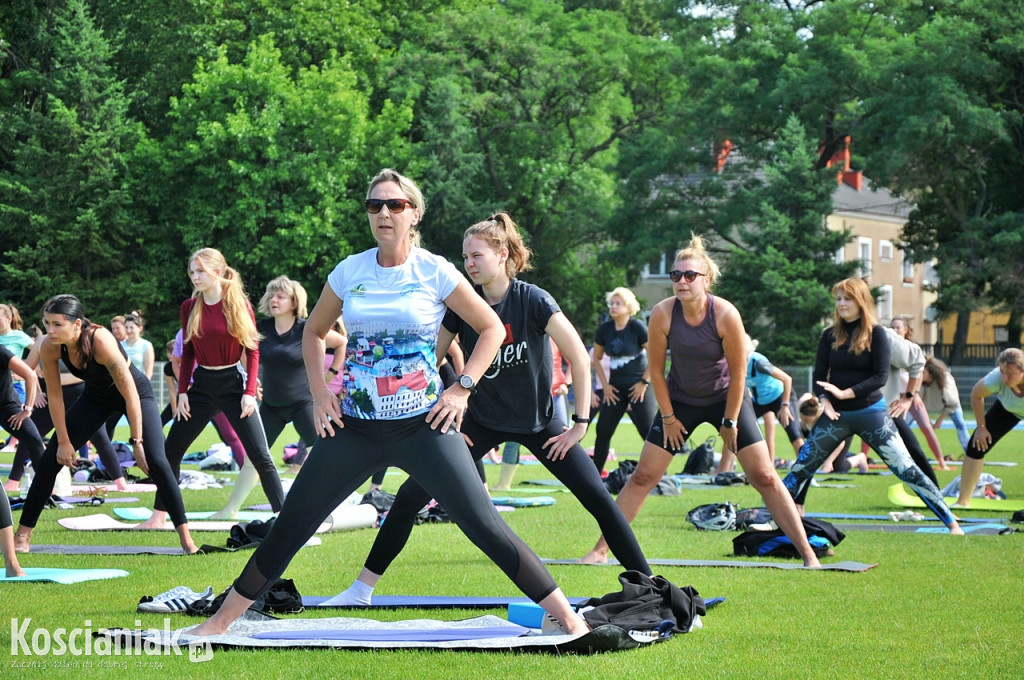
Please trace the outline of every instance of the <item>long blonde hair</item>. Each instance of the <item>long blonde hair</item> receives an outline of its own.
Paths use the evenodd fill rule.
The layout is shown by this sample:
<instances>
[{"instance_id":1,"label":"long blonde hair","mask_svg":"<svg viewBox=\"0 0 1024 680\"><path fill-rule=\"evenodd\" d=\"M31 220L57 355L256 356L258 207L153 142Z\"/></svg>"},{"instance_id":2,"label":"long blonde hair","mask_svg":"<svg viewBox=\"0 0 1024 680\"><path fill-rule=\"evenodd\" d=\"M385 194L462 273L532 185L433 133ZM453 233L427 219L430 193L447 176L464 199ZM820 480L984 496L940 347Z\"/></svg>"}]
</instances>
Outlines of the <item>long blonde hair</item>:
<instances>
[{"instance_id":1,"label":"long blonde hair","mask_svg":"<svg viewBox=\"0 0 1024 680\"><path fill-rule=\"evenodd\" d=\"M877 324L874 309L874 305L870 290L865 282L859 278L848 278L836 284L832 289L833 299L842 291L858 305L860 312L860 317L852 337L848 338L845 325L838 312L838 308L834 311L833 326L834 341L832 347L837 349L850 339L850 351L855 355L871 350L871 340L873 328Z\"/></svg>"},{"instance_id":2,"label":"long blonde hair","mask_svg":"<svg viewBox=\"0 0 1024 680\"><path fill-rule=\"evenodd\" d=\"M235 270L228 266L222 253L212 248L203 248L193 253L188 260L188 267L195 261L201 269L217 280L221 288L224 314L229 334L237 340L245 349L253 350L257 348L261 338L253 321L241 277ZM200 332L203 304L196 303L193 307L186 325L184 338L186 342L202 336ZM197 290L192 297L201 295Z\"/></svg>"},{"instance_id":3,"label":"long blonde hair","mask_svg":"<svg viewBox=\"0 0 1024 680\"><path fill-rule=\"evenodd\" d=\"M522 271L529 271L532 267L530 260L532 252L525 243L517 226L508 213L502 212L491 215L487 220L475 224L466 229L464 233L464 238L477 237L485 241L491 249L498 253L503 247L508 249L508 257L505 263L506 273L510 279L516 278L517 274Z\"/></svg>"}]
</instances>

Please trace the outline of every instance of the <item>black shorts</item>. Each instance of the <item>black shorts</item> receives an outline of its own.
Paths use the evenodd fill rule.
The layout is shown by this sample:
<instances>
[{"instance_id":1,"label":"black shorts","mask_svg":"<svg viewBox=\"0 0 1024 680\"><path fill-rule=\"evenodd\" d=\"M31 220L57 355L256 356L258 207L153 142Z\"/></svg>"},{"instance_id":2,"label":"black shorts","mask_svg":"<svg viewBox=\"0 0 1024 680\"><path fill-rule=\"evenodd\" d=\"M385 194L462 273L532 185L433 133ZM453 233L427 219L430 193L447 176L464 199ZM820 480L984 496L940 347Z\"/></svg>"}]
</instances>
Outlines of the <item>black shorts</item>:
<instances>
[{"instance_id":1,"label":"black shorts","mask_svg":"<svg viewBox=\"0 0 1024 680\"><path fill-rule=\"evenodd\" d=\"M687 433L686 438L701 424L707 423L720 430L726 405L726 401L706 406L697 406L685 404L672 400L673 415L681 422ZM764 440L758 424L751 398L747 396L743 401L737 423L737 446L739 450ZM660 415L650 429L646 440L674 454L679 453L681 449L673 449L664 447L664 434Z\"/></svg>"}]
</instances>

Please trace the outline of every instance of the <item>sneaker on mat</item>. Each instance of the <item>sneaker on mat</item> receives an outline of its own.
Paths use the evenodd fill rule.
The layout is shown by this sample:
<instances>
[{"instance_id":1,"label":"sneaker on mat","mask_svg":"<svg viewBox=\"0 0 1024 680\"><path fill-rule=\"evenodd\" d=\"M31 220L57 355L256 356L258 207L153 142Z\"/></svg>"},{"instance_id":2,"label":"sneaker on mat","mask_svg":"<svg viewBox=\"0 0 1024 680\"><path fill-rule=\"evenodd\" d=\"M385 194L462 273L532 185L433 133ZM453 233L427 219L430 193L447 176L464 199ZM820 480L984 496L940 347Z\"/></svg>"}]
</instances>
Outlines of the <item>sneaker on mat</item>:
<instances>
[{"instance_id":1,"label":"sneaker on mat","mask_svg":"<svg viewBox=\"0 0 1024 680\"><path fill-rule=\"evenodd\" d=\"M144 596L140 601L137 608L141 612L166 613L182 613L187 611L188 605L203 599L213 598L212 586L208 586L206 590L201 593L197 593L185 586L178 586L155 597Z\"/></svg>"}]
</instances>

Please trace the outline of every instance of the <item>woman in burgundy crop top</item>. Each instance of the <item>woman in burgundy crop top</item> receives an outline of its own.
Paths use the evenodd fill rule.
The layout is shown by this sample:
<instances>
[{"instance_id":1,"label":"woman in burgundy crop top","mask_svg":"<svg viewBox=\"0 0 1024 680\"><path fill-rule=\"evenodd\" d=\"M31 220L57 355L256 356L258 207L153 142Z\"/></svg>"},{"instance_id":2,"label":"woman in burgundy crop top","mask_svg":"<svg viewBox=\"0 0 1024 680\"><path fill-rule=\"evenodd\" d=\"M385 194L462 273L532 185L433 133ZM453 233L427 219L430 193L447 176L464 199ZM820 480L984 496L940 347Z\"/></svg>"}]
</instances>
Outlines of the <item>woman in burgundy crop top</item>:
<instances>
[{"instance_id":1,"label":"woman in burgundy crop top","mask_svg":"<svg viewBox=\"0 0 1024 680\"><path fill-rule=\"evenodd\" d=\"M773 466L746 388L746 335L740 314L733 304L708 292L719 276L719 268L706 252L701 237L694 235L689 245L677 254L671 274L674 295L656 304L649 320L648 357L651 386L661 414L653 423L643 447L636 470L618 496L617 503L630 522L637 515L652 488L661 480L674 454L680 450L694 428L705 422L717 427L726 450L736 454L751 485L760 493L772 516L800 554L806 566L821 566L810 544L795 505ZM608 547L603 536L593 550L583 558L583 562L606 562ZM666 380L666 356L671 350L672 367Z\"/></svg>"},{"instance_id":2,"label":"woman in burgundy crop top","mask_svg":"<svg viewBox=\"0 0 1024 680\"><path fill-rule=\"evenodd\" d=\"M246 297L240 275L228 265L220 252L211 248L197 250L189 259L188 273L195 290L193 296L182 303L180 315L184 338L176 413L166 443L167 457L175 473L179 472L182 457L213 416L220 412L224 413L244 446L249 462L258 473L267 497L274 511L280 511L284 496L280 479L270 454L264 429L257 410L256 394L259 360L259 337L252 308ZM153 527L163 525L166 515L158 497L153 516L145 524ZM244 373L239 363L245 357Z\"/></svg>"}]
</instances>

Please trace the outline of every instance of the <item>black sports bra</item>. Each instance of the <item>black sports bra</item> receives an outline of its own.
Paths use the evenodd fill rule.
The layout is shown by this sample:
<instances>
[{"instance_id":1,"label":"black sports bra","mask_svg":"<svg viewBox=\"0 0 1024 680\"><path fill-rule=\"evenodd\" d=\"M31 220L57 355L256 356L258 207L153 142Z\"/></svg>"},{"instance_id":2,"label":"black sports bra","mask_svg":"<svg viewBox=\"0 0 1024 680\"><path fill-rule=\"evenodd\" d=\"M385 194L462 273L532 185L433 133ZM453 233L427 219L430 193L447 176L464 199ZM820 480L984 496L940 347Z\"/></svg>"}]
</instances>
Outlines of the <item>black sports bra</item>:
<instances>
[{"instance_id":1,"label":"black sports bra","mask_svg":"<svg viewBox=\"0 0 1024 680\"><path fill-rule=\"evenodd\" d=\"M88 384L100 387L113 387L113 378L107 368L88 357L85 368L78 368L70 359L67 346L62 344L60 348L61 358L71 374ZM127 359L127 355L123 347L118 342L118 348L123 356ZM90 338L94 340L96 329L92 328Z\"/></svg>"}]
</instances>

